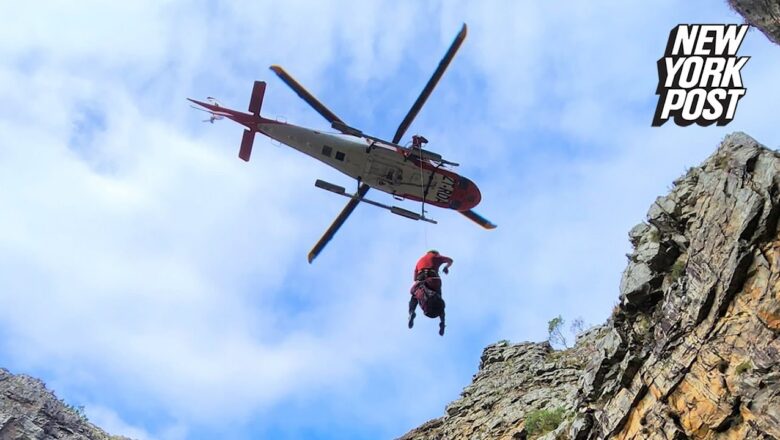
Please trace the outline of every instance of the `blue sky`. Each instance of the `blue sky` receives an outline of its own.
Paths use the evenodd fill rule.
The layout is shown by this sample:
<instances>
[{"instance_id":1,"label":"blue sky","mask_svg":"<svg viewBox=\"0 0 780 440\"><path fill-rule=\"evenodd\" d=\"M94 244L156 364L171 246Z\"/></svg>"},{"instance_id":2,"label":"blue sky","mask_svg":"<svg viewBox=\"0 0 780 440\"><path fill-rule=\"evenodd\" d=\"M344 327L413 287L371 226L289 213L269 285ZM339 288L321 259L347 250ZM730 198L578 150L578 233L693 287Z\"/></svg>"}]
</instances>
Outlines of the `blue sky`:
<instances>
[{"instance_id":1,"label":"blue sky","mask_svg":"<svg viewBox=\"0 0 780 440\"><path fill-rule=\"evenodd\" d=\"M495 341L545 340L547 320L559 314L594 324L605 321L617 299L619 282L629 248L627 232L685 169L704 160L728 132L743 130L774 149L780 145L775 103L780 102L780 50L755 29L749 32L739 54L752 56L742 73L747 92L727 127L650 127L656 101L656 60L662 56L670 29L680 23L741 23L724 1L471 2L361 1L214 2L172 1L6 3L0 42L0 366L42 378L53 390L110 432L142 439L393 438L442 413L476 372L482 347ZM326 123L266 68L280 63L346 122L381 137L390 137L464 21L469 25L469 37L408 134L425 134L431 149L462 165L459 171L479 184L484 198L477 210L500 226L486 233L453 213L435 210L436 226L412 222L370 207L360 207L314 265L306 264L306 254L343 206L343 199L313 188L317 177L348 186L347 178L289 149L258 137L251 163L236 158L242 129L228 121L205 125L184 98L218 96L224 105L245 108L254 79L269 82L262 114L325 129ZM436 321L420 319L412 332L404 325L410 273L418 255L431 246L456 259L445 285L449 324L445 338L436 335Z\"/></svg>"}]
</instances>

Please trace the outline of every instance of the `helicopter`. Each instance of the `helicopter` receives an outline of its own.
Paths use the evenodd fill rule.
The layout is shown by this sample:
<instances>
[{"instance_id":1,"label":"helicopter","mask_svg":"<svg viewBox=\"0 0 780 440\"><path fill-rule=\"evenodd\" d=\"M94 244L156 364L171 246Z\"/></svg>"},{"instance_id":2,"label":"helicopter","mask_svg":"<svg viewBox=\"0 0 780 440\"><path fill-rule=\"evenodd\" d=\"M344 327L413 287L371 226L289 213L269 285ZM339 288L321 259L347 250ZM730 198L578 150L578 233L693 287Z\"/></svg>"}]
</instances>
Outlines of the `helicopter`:
<instances>
[{"instance_id":1,"label":"helicopter","mask_svg":"<svg viewBox=\"0 0 780 440\"><path fill-rule=\"evenodd\" d=\"M238 156L245 161L249 162L256 133L260 133L322 162L357 180L356 193L349 193L344 187L317 178L316 187L350 199L341 212L308 254L309 264L316 258L358 205L362 202L387 210L394 214L413 220L438 223L426 215L425 204L456 211L486 229L493 229L497 226L471 209L481 202L481 192L475 183L451 170L459 164L445 159L439 154L423 148L428 141L423 136L413 135L410 147L399 143L445 71L466 37L468 27L464 24L426 85L398 127L393 138L389 141L367 134L347 124L318 100L279 65L273 65L269 68L300 97L329 122L338 133L329 133L263 117L260 113L267 84L261 80L254 82L247 113L224 107L211 98L205 102L189 98L187 99L211 115L209 123L225 117L245 126ZM421 202L420 213L365 198L371 188L391 194L396 200L409 200Z\"/></svg>"}]
</instances>

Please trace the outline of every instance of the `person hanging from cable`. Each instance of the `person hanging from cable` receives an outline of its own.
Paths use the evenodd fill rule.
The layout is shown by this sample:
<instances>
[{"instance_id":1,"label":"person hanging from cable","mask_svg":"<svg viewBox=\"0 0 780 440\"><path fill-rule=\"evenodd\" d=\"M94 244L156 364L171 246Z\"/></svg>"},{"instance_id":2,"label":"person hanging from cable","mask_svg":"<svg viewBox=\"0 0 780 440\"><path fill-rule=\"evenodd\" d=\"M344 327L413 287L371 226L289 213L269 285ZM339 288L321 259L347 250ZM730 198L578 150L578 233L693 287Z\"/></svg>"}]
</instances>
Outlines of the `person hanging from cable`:
<instances>
[{"instance_id":1,"label":"person hanging from cable","mask_svg":"<svg viewBox=\"0 0 780 440\"><path fill-rule=\"evenodd\" d=\"M448 275L449 268L453 263L453 259L442 255L437 250L430 250L419 259L414 269L414 284L410 291L408 326L411 330L414 324L415 313L418 303L426 316L432 318L440 317L439 334L443 336L445 325L445 303L442 297L442 284L438 271L441 265L445 265L443 272Z\"/></svg>"}]
</instances>

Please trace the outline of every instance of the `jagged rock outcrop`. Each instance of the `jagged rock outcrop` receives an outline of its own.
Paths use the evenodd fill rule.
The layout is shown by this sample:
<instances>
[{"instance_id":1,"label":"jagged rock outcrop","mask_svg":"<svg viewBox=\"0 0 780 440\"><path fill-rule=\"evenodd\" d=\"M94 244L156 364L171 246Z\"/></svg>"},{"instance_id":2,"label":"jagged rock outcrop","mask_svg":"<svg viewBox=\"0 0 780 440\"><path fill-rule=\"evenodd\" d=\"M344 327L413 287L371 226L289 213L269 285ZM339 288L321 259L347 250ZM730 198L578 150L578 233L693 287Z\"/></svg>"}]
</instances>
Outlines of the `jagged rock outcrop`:
<instances>
[{"instance_id":1,"label":"jagged rock outcrop","mask_svg":"<svg viewBox=\"0 0 780 440\"><path fill-rule=\"evenodd\" d=\"M595 342L605 329L598 327L581 336L574 348L565 352L554 351L548 342L512 344L504 341L488 346L483 352L478 373L473 377L473 383L464 389L460 399L447 406L445 417L430 421L402 437L401 440L422 439L452 439L461 438L506 439L525 438L525 420L529 414L539 410L560 408L566 413L572 414L578 390L578 381L587 362L595 353Z\"/></svg>"},{"instance_id":2,"label":"jagged rock outcrop","mask_svg":"<svg viewBox=\"0 0 780 440\"><path fill-rule=\"evenodd\" d=\"M500 344L487 347L479 371L461 399L448 406L447 414L408 433L403 439L528 439L527 415L534 410L563 407L567 416L545 439L575 440L616 439L780 439L780 235L777 228L780 215L780 154L762 146L744 133L728 135L713 156L678 180L670 194L653 202L646 220L628 233L634 248L620 284L620 301L608 323L582 338L574 349L556 354L543 344ZM502 361L486 362L486 357Z\"/></svg>"},{"instance_id":3,"label":"jagged rock outcrop","mask_svg":"<svg viewBox=\"0 0 780 440\"><path fill-rule=\"evenodd\" d=\"M742 133L728 136L715 154L700 167L689 170L668 196L657 199L648 212L648 222L637 226L629 234L635 249L621 283L621 303L612 320L613 336L602 343L616 347L614 354L595 359L583 375L579 407L593 424L591 431L572 432L586 438L616 437L625 439L676 438L780 438L780 290L780 237L777 230L780 213L780 156Z\"/></svg>"},{"instance_id":4,"label":"jagged rock outcrop","mask_svg":"<svg viewBox=\"0 0 780 440\"><path fill-rule=\"evenodd\" d=\"M0 368L0 440L45 440L56 439L79 440L131 440L120 436L112 436L87 421L85 417L76 410L66 405L51 392L47 390L42 381L23 375L13 375L7 370Z\"/></svg>"},{"instance_id":5,"label":"jagged rock outcrop","mask_svg":"<svg viewBox=\"0 0 780 440\"><path fill-rule=\"evenodd\" d=\"M730 6L745 18L746 22L759 29L772 41L777 44L780 44L780 1L774 0L729 0Z\"/></svg>"}]
</instances>

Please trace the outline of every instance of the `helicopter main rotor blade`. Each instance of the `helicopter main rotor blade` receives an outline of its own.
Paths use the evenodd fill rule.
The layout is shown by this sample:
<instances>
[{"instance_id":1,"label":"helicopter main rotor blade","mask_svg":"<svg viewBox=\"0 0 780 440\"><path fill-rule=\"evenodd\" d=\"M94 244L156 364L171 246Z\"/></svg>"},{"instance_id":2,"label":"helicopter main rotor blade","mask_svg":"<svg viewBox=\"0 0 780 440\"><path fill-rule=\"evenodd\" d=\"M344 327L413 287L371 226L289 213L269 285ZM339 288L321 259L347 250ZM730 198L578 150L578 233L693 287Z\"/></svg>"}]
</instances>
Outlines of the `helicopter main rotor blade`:
<instances>
[{"instance_id":1,"label":"helicopter main rotor blade","mask_svg":"<svg viewBox=\"0 0 780 440\"><path fill-rule=\"evenodd\" d=\"M460 213L472 221L476 223L486 229L495 229L496 225L491 222L474 211L472 209L467 211L461 211Z\"/></svg>"},{"instance_id":2,"label":"helicopter main rotor blade","mask_svg":"<svg viewBox=\"0 0 780 440\"><path fill-rule=\"evenodd\" d=\"M465 39L467 34L467 25L464 23L460 31L439 64L437 68L406 116L398 127L392 142L398 144L408 128L424 104L452 60L457 51Z\"/></svg>"},{"instance_id":3,"label":"helicopter main rotor blade","mask_svg":"<svg viewBox=\"0 0 780 440\"><path fill-rule=\"evenodd\" d=\"M301 98L306 102L322 116L332 124L335 122L345 125L343 121L319 101L280 66L276 65L272 65L270 68L284 82Z\"/></svg>"},{"instance_id":4,"label":"helicopter main rotor blade","mask_svg":"<svg viewBox=\"0 0 780 440\"><path fill-rule=\"evenodd\" d=\"M354 210L362 198L363 198L370 188L368 184L362 183L359 188L355 198L349 201L345 207L320 239L308 254L308 262L311 263L319 254Z\"/></svg>"}]
</instances>

